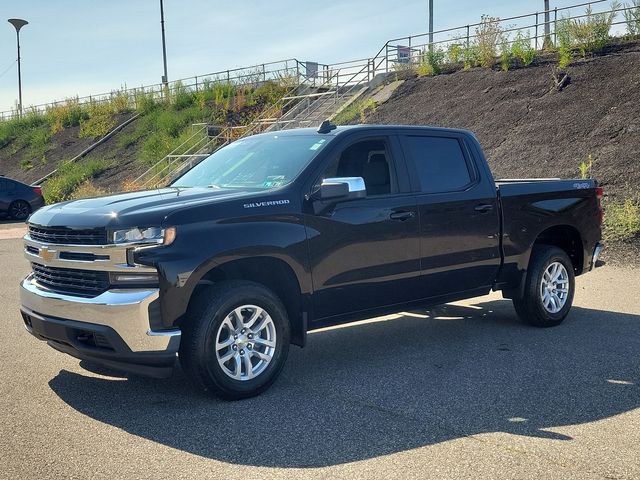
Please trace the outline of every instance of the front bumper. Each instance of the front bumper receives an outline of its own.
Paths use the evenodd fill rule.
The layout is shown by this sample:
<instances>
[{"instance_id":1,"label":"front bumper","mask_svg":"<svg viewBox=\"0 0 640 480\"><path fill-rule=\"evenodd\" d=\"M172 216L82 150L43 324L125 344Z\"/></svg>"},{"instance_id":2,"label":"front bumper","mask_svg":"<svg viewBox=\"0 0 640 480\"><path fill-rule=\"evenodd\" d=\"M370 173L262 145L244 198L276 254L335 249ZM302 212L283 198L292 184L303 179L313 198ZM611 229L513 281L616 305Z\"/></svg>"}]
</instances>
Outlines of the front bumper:
<instances>
[{"instance_id":1,"label":"front bumper","mask_svg":"<svg viewBox=\"0 0 640 480\"><path fill-rule=\"evenodd\" d=\"M21 283L20 290L22 314L26 329L39 339L47 341L52 347L81 359L89 360L109 367L141 374L160 377L169 375L175 362L181 335L180 330L153 330L154 324L159 324L159 289L112 289L92 298L77 297L53 292L42 288L29 276Z\"/></svg>"}]
</instances>

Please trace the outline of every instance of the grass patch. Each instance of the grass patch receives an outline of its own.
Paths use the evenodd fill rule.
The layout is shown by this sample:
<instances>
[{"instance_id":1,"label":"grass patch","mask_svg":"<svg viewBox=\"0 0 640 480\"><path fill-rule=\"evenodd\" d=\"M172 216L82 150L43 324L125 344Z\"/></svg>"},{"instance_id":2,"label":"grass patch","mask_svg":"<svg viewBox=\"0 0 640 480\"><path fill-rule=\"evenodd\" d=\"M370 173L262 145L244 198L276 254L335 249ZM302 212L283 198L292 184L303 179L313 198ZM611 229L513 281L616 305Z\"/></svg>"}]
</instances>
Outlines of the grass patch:
<instances>
[{"instance_id":1,"label":"grass patch","mask_svg":"<svg viewBox=\"0 0 640 480\"><path fill-rule=\"evenodd\" d=\"M44 185L43 192L44 197L47 204L55 203L71 199L76 188L88 180L98 175L111 166L104 160L95 159L84 162L78 162L74 163L67 161L61 162L54 177L50 178Z\"/></svg>"},{"instance_id":2,"label":"grass patch","mask_svg":"<svg viewBox=\"0 0 640 480\"><path fill-rule=\"evenodd\" d=\"M640 199L627 199L623 202L613 202L606 205L604 221L604 238L607 240L626 240L634 237L640 235Z\"/></svg>"},{"instance_id":3,"label":"grass patch","mask_svg":"<svg viewBox=\"0 0 640 480\"><path fill-rule=\"evenodd\" d=\"M367 99L353 102L341 111L333 118L333 122L337 125L342 125L349 124L357 119L362 123L365 122L367 114L375 111L377 105L375 101L370 98Z\"/></svg>"},{"instance_id":4,"label":"grass patch","mask_svg":"<svg viewBox=\"0 0 640 480\"><path fill-rule=\"evenodd\" d=\"M0 148L4 147L16 139L23 136L28 135L31 130L47 124L47 121L45 117L35 112L31 112L22 116L22 117L0 122Z\"/></svg>"},{"instance_id":5,"label":"grass patch","mask_svg":"<svg viewBox=\"0 0 640 480\"><path fill-rule=\"evenodd\" d=\"M70 199L80 199L87 198L96 197L108 194L108 192L96 186L89 180L87 180L79 185L73 192L70 196Z\"/></svg>"}]
</instances>

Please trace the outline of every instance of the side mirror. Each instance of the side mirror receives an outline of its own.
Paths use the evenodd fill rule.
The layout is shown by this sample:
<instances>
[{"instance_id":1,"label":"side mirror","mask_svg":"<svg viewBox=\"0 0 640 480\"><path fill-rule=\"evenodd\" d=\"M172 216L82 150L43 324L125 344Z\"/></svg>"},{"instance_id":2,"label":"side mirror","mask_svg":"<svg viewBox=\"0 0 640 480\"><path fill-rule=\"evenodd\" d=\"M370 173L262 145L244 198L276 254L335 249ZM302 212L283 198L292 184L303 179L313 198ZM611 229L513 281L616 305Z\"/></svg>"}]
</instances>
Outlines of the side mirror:
<instances>
[{"instance_id":1,"label":"side mirror","mask_svg":"<svg viewBox=\"0 0 640 480\"><path fill-rule=\"evenodd\" d=\"M362 177L339 177L324 179L319 190L319 199L323 201L337 201L352 200L366 197L366 188L364 180Z\"/></svg>"}]
</instances>

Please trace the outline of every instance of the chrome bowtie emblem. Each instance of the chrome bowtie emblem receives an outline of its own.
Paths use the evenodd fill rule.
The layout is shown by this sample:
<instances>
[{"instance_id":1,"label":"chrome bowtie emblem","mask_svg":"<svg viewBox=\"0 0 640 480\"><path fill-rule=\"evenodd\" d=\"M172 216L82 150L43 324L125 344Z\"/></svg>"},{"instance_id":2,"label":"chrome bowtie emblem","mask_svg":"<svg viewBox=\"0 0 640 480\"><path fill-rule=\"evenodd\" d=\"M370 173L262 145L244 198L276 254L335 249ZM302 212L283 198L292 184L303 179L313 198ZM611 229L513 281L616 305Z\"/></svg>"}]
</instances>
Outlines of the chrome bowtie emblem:
<instances>
[{"instance_id":1,"label":"chrome bowtie emblem","mask_svg":"<svg viewBox=\"0 0 640 480\"><path fill-rule=\"evenodd\" d=\"M50 250L46 247L40 247L39 250L39 256L45 260L46 261L50 261L55 258L56 254L56 250Z\"/></svg>"}]
</instances>

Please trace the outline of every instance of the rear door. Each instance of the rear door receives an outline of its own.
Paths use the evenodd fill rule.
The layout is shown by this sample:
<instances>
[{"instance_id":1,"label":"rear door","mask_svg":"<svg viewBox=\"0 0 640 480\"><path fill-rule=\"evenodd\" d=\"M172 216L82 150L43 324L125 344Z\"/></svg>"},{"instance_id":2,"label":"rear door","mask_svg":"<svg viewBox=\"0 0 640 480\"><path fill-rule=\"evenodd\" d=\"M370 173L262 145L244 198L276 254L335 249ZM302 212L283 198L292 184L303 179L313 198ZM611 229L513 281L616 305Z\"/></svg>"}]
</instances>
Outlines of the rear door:
<instances>
[{"instance_id":1,"label":"rear door","mask_svg":"<svg viewBox=\"0 0 640 480\"><path fill-rule=\"evenodd\" d=\"M407 134L400 137L417 200L420 224L419 228L421 268L421 283L426 296L430 298L450 295L465 291L479 290L488 291L494 280L500 265L499 234L499 212L495 187L492 179L487 177L484 168L479 168L481 159L474 157L475 153L462 134L438 131L431 134Z\"/></svg>"},{"instance_id":2,"label":"rear door","mask_svg":"<svg viewBox=\"0 0 640 480\"><path fill-rule=\"evenodd\" d=\"M420 274L417 208L397 137L391 135L377 134L352 136L341 144L325 163L315 185L324 178L341 177L363 177L367 188L367 198L326 204L311 200L308 204L311 209L305 219L306 224L314 290L314 313L316 318L332 317L413 300L420 295Z\"/></svg>"}]
</instances>

